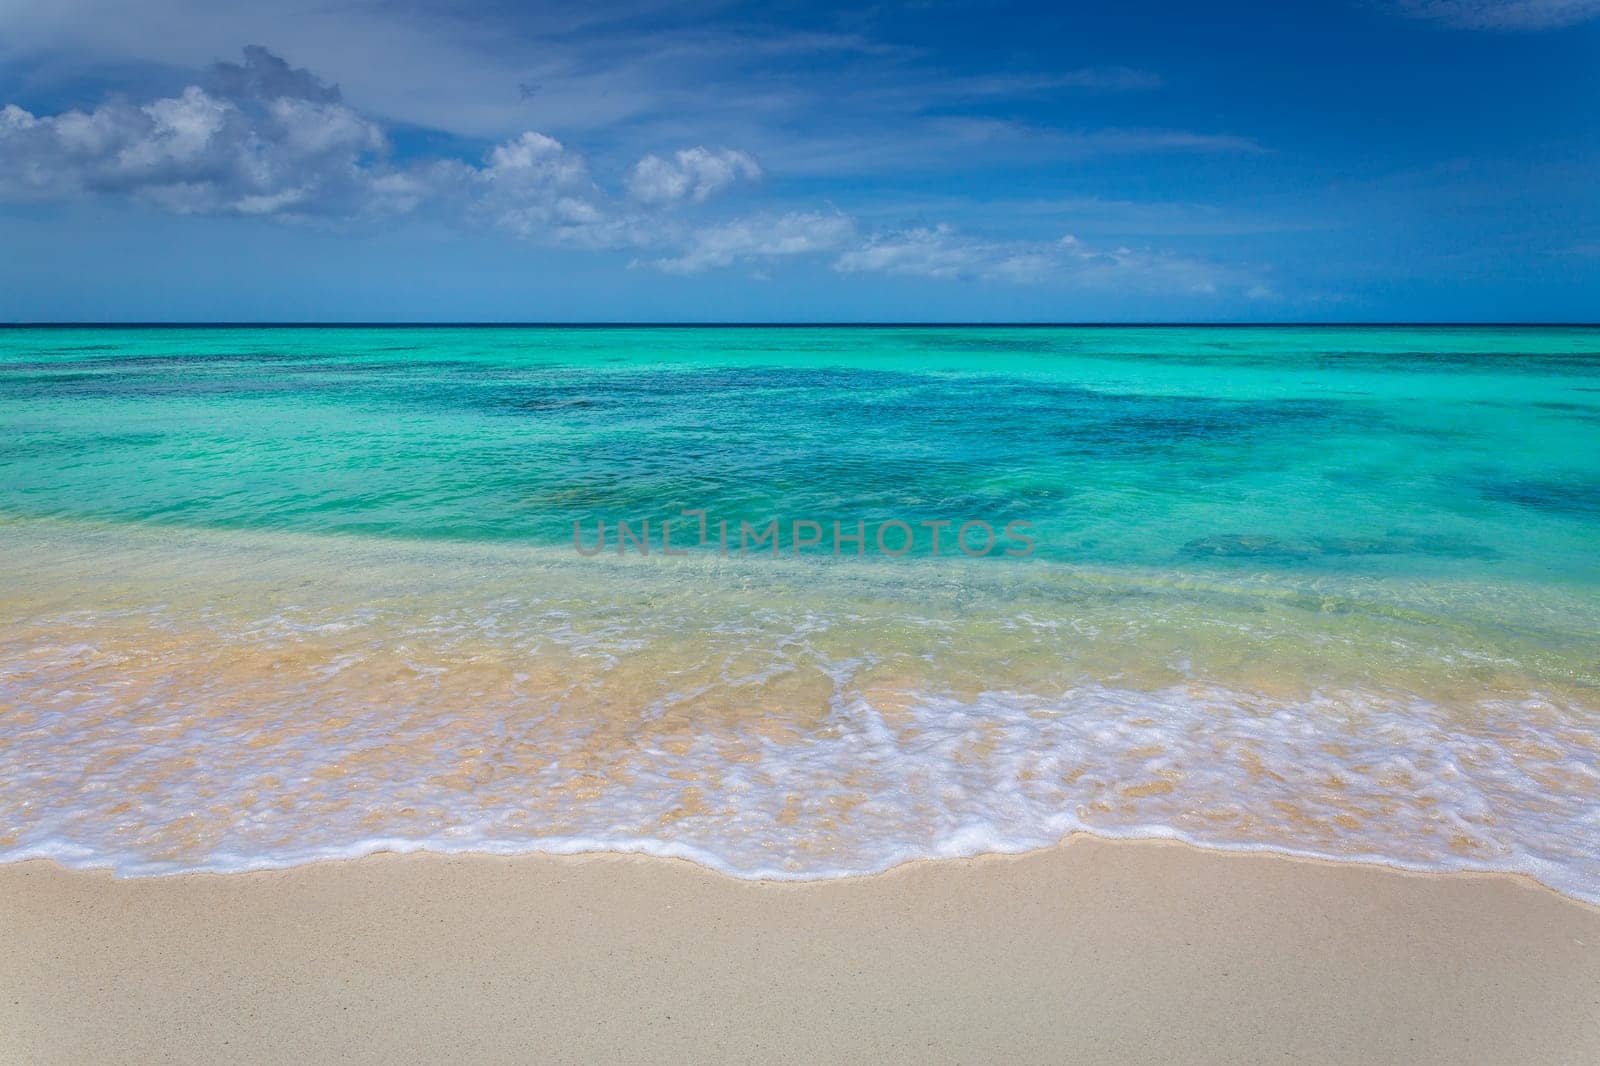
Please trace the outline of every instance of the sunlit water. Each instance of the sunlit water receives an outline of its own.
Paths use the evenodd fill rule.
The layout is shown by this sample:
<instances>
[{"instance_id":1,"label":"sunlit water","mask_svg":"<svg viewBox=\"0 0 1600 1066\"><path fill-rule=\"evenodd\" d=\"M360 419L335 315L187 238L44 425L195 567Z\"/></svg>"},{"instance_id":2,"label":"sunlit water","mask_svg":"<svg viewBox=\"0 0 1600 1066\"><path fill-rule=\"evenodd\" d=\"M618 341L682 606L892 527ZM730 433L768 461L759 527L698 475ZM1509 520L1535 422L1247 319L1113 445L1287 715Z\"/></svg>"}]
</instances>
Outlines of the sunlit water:
<instances>
[{"instance_id":1,"label":"sunlit water","mask_svg":"<svg viewBox=\"0 0 1600 1066\"><path fill-rule=\"evenodd\" d=\"M740 876L806 878L875 871L908 859L1038 847L1077 830L1441 868L1520 870L1579 898L1600 897L1600 330L1565 329L596 329L0 330L0 858L40 856L135 874L271 866L386 849L517 851L634 850L685 856ZM780 521L779 553L737 551L741 521L759 529ZM988 555L959 552L956 529L971 520L997 531ZM617 553L617 521L650 530L651 554ZM873 531L896 521L915 537L903 556L898 532L880 550ZM815 522L821 543L793 551L793 522ZM834 552L832 525L867 536ZM938 556L924 521L946 521Z\"/></svg>"}]
</instances>

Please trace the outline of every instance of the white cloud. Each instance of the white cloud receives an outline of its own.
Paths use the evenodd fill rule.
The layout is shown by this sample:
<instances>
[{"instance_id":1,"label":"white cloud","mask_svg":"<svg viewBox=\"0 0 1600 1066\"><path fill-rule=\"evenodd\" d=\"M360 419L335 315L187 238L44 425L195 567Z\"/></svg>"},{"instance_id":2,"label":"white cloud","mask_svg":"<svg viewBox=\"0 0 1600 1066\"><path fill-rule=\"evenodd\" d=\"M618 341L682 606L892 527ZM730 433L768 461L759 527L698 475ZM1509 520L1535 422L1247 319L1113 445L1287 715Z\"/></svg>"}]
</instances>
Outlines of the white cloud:
<instances>
[{"instance_id":1,"label":"white cloud","mask_svg":"<svg viewBox=\"0 0 1600 1066\"><path fill-rule=\"evenodd\" d=\"M435 198L444 203L465 200L469 217L486 218L497 227L525 239L551 241L593 249L633 248L683 242L679 230L656 214L606 192L592 178L584 158L555 139L536 132L528 132L489 151L481 168L439 163L437 171L459 187ZM758 176L760 170L746 153L724 149L712 152L700 147L676 151L671 164L649 155L629 171L625 185L630 198L649 207L681 203L698 204L738 178ZM664 164L671 173L659 173L654 164Z\"/></svg>"},{"instance_id":2,"label":"white cloud","mask_svg":"<svg viewBox=\"0 0 1600 1066\"><path fill-rule=\"evenodd\" d=\"M687 147L667 155L647 155L625 173L620 191L610 194L595 180L585 156L549 135L526 130L493 146L476 162L452 157L395 161L384 132L375 122L340 101L339 89L259 48L250 48L243 64L217 64L202 86L141 104L116 99L93 109L40 117L14 105L0 109L0 199L45 200L92 196L124 197L161 211L334 221L424 213L457 225L492 227L527 241L593 249L639 249L640 263L671 273L688 274L743 265L760 274L775 262L811 258L841 273L1033 284L1148 286L1171 291L1208 292L1223 284L1243 292L1246 284L1200 262L1124 247L1094 249L1078 241L1002 240L964 233L944 224L873 232L839 210L790 209L705 222L694 209L734 183L758 179L762 169L748 153L728 148Z\"/></svg>"},{"instance_id":3,"label":"white cloud","mask_svg":"<svg viewBox=\"0 0 1600 1066\"><path fill-rule=\"evenodd\" d=\"M505 230L521 238L596 247L634 247L660 238L659 227L623 200L609 196L593 181L585 157L548 135L528 130L495 146L477 163L447 157L395 162L379 125L338 101L340 91L260 48L246 48L244 64L216 64L205 81L211 87L190 86L177 95L138 104L116 99L94 109L40 117L12 104L0 110L0 200L60 200L88 196L120 196L167 212L345 220L429 210ZM643 199L699 203L732 181L760 173L752 158L740 151L694 148L676 152L668 163L652 155L633 169L632 178L652 175L651 159L669 170Z\"/></svg>"},{"instance_id":4,"label":"white cloud","mask_svg":"<svg viewBox=\"0 0 1600 1066\"><path fill-rule=\"evenodd\" d=\"M838 256L832 267L842 273L873 273L944 280L974 280L1032 284L1055 284L1081 288L1104 286L1135 287L1203 294L1230 288L1260 286L1257 282L1196 260L1125 247L1097 248L1069 235L1052 242L991 239L964 234L945 224L877 234Z\"/></svg>"},{"instance_id":5,"label":"white cloud","mask_svg":"<svg viewBox=\"0 0 1600 1066\"><path fill-rule=\"evenodd\" d=\"M1401 12L1412 17L1434 20L1462 28L1500 30L1543 30L1578 24L1600 15L1600 0L1398 0L1398 7Z\"/></svg>"},{"instance_id":6,"label":"white cloud","mask_svg":"<svg viewBox=\"0 0 1600 1066\"><path fill-rule=\"evenodd\" d=\"M678 150L669 161L651 153L638 161L627 178L629 194L642 203L660 205L689 201L700 203L740 179L754 180L761 176L760 167L748 153L727 149L708 150L702 146Z\"/></svg>"},{"instance_id":7,"label":"white cloud","mask_svg":"<svg viewBox=\"0 0 1600 1066\"><path fill-rule=\"evenodd\" d=\"M834 252L846 244L856 232L853 220L841 213L791 212L779 215L762 215L730 221L693 232L682 255L654 260L651 265L668 272L686 274L733 265L737 262L768 260Z\"/></svg>"},{"instance_id":8,"label":"white cloud","mask_svg":"<svg viewBox=\"0 0 1600 1066\"><path fill-rule=\"evenodd\" d=\"M1068 132L1058 140L1035 130L999 134L993 151L980 155L952 150L943 126L950 118L1010 99L1155 90L1163 79L1130 56L1083 68L980 70L964 76L949 69L937 52L899 41L908 24L889 7L869 5L833 32L820 32L803 4L752 18L706 0L667 5L651 0L616 3L462 4L328 0L292 6L292 18L275 0L0 0L0 69L23 71L40 92L80 91L84 79L115 71L169 78L254 40L338 82L342 101L374 119L495 143L534 128L587 142L591 132L629 162L659 145L725 144L753 153L767 171L837 177L906 165L942 169L993 165L1002 150L1011 158L1151 150L1249 150L1236 138L1184 145L1116 137L1107 145ZM244 79L276 90L305 73L294 67L260 64Z\"/></svg>"},{"instance_id":9,"label":"white cloud","mask_svg":"<svg viewBox=\"0 0 1600 1066\"><path fill-rule=\"evenodd\" d=\"M835 269L845 273L871 272L942 279L972 278L1023 281L1039 280L1049 269L1052 260L1037 247L1028 244L995 242L961 236L951 226L940 225L875 235L860 246L842 254L833 265Z\"/></svg>"},{"instance_id":10,"label":"white cloud","mask_svg":"<svg viewBox=\"0 0 1600 1066\"><path fill-rule=\"evenodd\" d=\"M1270 298L1272 289L1253 275L1197 260L1146 249L1092 246L1071 235L1053 241L1001 240L965 233L944 224L862 234L859 222L842 213L795 212L737 219L679 236L683 252L643 263L671 273L688 274L745 264L753 276L765 279L765 266L781 258L830 258L832 269L843 274L873 274L944 281L978 281L1008 284L1051 285L1076 289L1112 289L1207 295L1225 291L1251 299ZM671 235L656 234L656 239L671 240Z\"/></svg>"},{"instance_id":11,"label":"white cloud","mask_svg":"<svg viewBox=\"0 0 1600 1066\"><path fill-rule=\"evenodd\" d=\"M526 131L517 138L497 146L490 151L484 173L486 180L515 188L569 186L587 181L587 169L582 159L569 151L557 139L532 131Z\"/></svg>"},{"instance_id":12,"label":"white cloud","mask_svg":"<svg viewBox=\"0 0 1600 1066\"><path fill-rule=\"evenodd\" d=\"M229 100L192 85L177 96L138 105L118 101L94 109L41 117L9 104L0 123L0 198L56 199L91 193L126 195L177 213L258 213L286 210L348 209L361 199L359 186L387 145L381 129L342 105L286 97L268 101Z\"/></svg>"},{"instance_id":13,"label":"white cloud","mask_svg":"<svg viewBox=\"0 0 1600 1066\"><path fill-rule=\"evenodd\" d=\"M468 187L462 192L473 214L487 216L495 225L525 239L547 238L589 244L607 218L599 205L603 195L590 178L586 160L557 140L537 132L529 131L490 150L481 168L465 167L462 171Z\"/></svg>"}]
</instances>

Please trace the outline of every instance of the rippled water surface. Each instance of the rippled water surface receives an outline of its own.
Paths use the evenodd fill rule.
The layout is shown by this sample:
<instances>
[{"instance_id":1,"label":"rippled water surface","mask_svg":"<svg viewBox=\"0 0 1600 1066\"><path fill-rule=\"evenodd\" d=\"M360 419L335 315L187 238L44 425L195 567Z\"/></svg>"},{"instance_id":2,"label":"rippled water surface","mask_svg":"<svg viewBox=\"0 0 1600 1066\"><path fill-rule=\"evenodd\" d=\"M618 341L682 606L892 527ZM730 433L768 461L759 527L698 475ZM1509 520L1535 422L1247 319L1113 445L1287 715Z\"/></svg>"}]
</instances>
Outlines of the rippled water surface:
<instances>
[{"instance_id":1,"label":"rippled water surface","mask_svg":"<svg viewBox=\"0 0 1600 1066\"><path fill-rule=\"evenodd\" d=\"M395 847L498 851L616 849L684 855L742 876L818 877L878 870L909 858L1037 847L1078 829L1446 868L1519 869L1574 895L1600 899L1600 331L1577 329L397 329L0 330L0 752L0 852L141 873L268 866ZM779 554L737 552L740 522L758 531L779 520ZM997 532L988 554L956 550L956 529L973 521ZM651 554L616 552L617 522L650 532ZM794 522L813 523L820 543L793 551Z\"/></svg>"}]
</instances>

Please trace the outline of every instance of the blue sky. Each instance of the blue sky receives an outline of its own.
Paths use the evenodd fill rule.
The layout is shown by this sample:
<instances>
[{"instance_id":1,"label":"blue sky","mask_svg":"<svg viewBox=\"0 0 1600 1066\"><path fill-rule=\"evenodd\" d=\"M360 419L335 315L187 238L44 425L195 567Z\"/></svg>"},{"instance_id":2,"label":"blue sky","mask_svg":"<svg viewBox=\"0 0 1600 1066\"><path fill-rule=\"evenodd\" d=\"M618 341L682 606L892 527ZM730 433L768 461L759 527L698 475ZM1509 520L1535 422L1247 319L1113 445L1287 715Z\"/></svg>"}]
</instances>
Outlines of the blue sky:
<instances>
[{"instance_id":1,"label":"blue sky","mask_svg":"<svg viewBox=\"0 0 1600 1066\"><path fill-rule=\"evenodd\" d=\"M0 320L1596 320L1600 300L1600 0L1337 0L1301 3L823 4L666 4L216 3L203 0L0 0Z\"/></svg>"}]
</instances>

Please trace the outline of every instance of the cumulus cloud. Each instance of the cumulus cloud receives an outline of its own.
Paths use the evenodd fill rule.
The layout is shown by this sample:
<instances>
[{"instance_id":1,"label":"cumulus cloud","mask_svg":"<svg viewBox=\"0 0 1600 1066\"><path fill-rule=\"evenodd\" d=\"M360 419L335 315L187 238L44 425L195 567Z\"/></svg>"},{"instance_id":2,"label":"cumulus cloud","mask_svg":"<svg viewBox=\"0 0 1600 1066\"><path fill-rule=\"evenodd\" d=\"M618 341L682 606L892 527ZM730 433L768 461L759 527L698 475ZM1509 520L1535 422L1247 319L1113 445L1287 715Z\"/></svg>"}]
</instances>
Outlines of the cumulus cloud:
<instances>
[{"instance_id":1,"label":"cumulus cloud","mask_svg":"<svg viewBox=\"0 0 1600 1066\"><path fill-rule=\"evenodd\" d=\"M611 197L592 178L585 158L552 137L529 131L490 150L481 167L439 165L440 172L458 182L436 199L447 208L458 204L469 218L485 222L522 239L594 249L621 248L641 245L655 239L655 228L647 218Z\"/></svg>"},{"instance_id":2,"label":"cumulus cloud","mask_svg":"<svg viewBox=\"0 0 1600 1066\"><path fill-rule=\"evenodd\" d=\"M362 199L359 187L372 159L386 151L386 139L378 127L342 104L292 97L263 100L225 99L193 85L179 95L139 105L116 101L94 109L40 117L12 104L0 111L0 194L16 199L64 198L85 193L123 194L178 213L270 213L290 209L352 208Z\"/></svg>"},{"instance_id":3,"label":"cumulus cloud","mask_svg":"<svg viewBox=\"0 0 1600 1066\"><path fill-rule=\"evenodd\" d=\"M200 85L142 104L114 99L92 110L41 116L11 104L0 110L0 198L16 200L68 199L87 195L122 196L166 212L339 220L431 210L503 229L520 237L596 247L636 246L650 235L648 221L597 186L582 155L543 133L527 131L490 149L478 163L442 157L395 162L385 133L377 124L341 102L339 89L258 46L245 48L243 63L216 63ZM632 174L651 176L651 160L667 169L650 188L656 200L702 201L733 180L760 173L753 160L742 152L696 148L677 152L670 161L648 156Z\"/></svg>"},{"instance_id":4,"label":"cumulus cloud","mask_svg":"<svg viewBox=\"0 0 1600 1066\"><path fill-rule=\"evenodd\" d=\"M96 108L41 116L11 104L0 110L0 199L37 200L116 195L168 212L338 221L428 212L456 225L493 228L529 241L592 249L636 250L636 263L680 275L743 266L759 273L775 262L810 259L842 273L1022 283L1149 285L1191 292L1246 285L1203 263L1130 248L1091 248L1070 237L1054 241L1000 240L961 232L945 224L872 232L838 209L770 211L706 221L696 208L737 182L758 179L762 170L750 154L727 148L688 147L666 155L647 155L623 175L619 191L609 194L595 178L582 154L549 135L529 130L491 147L479 158L395 158L382 128L343 102L337 87L261 48L250 47L241 63L216 63L201 85L144 104L114 99Z\"/></svg>"},{"instance_id":5,"label":"cumulus cloud","mask_svg":"<svg viewBox=\"0 0 1600 1066\"><path fill-rule=\"evenodd\" d=\"M568 150L557 140L537 132L528 131L513 140L497 146L489 152L485 174L486 180L517 189L569 186L587 181L587 166L581 158Z\"/></svg>"},{"instance_id":6,"label":"cumulus cloud","mask_svg":"<svg viewBox=\"0 0 1600 1066\"><path fill-rule=\"evenodd\" d=\"M1437 21L1462 28L1500 30L1543 30L1578 24L1600 15L1600 0L1398 0L1399 11L1409 16Z\"/></svg>"},{"instance_id":7,"label":"cumulus cloud","mask_svg":"<svg viewBox=\"0 0 1600 1066\"><path fill-rule=\"evenodd\" d=\"M668 160L651 153L640 160L628 175L626 188L633 198L645 204L665 205L688 201L699 203L741 179L754 180L761 176L760 167L748 153L724 148L711 150L701 146L679 150Z\"/></svg>"}]
</instances>

